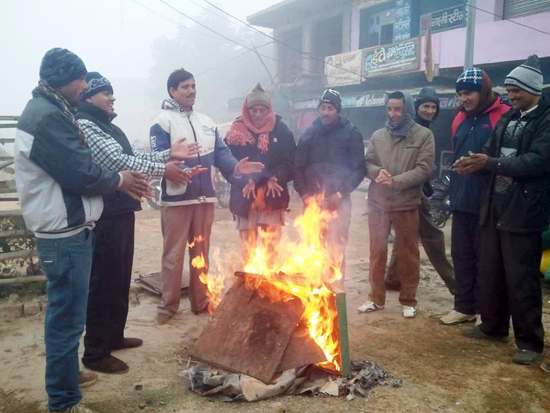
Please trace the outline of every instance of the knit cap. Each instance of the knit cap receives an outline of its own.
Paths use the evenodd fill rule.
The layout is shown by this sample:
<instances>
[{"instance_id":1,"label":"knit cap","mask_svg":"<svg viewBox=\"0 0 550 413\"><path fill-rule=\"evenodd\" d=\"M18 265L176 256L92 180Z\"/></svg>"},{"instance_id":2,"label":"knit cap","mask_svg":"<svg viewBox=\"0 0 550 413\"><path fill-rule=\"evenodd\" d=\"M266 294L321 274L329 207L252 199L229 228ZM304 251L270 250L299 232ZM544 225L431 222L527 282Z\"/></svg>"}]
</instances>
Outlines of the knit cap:
<instances>
[{"instance_id":1,"label":"knit cap","mask_svg":"<svg viewBox=\"0 0 550 413\"><path fill-rule=\"evenodd\" d=\"M534 95L538 96L542 95L543 75L540 69L540 63L537 55L530 55L526 61L526 62L512 70L505 80L505 85L512 85L524 90Z\"/></svg>"},{"instance_id":2,"label":"knit cap","mask_svg":"<svg viewBox=\"0 0 550 413\"><path fill-rule=\"evenodd\" d=\"M470 90L474 91L481 92L482 88L482 82L483 74L482 70L476 68L465 70L458 78L456 84L456 91L458 92L462 90Z\"/></svg>"},{"instance_id":3,"label":"knit cap","mask_svg":"<svg viewBox=\"0 0 550 413\"><path fill-rule=\"evenodd\" d=\"M341 96L339 92L333 89L328 88L330 89L325 90L322 95L318 106L319 107L324 103L331 104L335 107L338 113L340 113L341 109Z\"/></svg>"},{"instance_id":4,"label":"knit cap","mask_svg":"<svg viewBox=\"0 0 550 413\"><path fill-rule=\"evenodd\" d=\"M247 109L255 105L263 105L269 107L271 102L271 98L265 91L259 82L248 94L246 97L247 105Z\"/></svg>"},{"instance_id":5,"label":"knit cap","mask_svg":"<svg viewBox=\"0 0 550 413\"><path fill-rule=\"evenodd\" d=\"M86 100L96 94L104 91L108 91L112 94L114 94L113 88L111 84L108 79L104 77L98 72L88 72L86 76L86 80L88 84L88 90L82 95L82 100Z\"/></svg>"},{"instance_id":6,"label":"knit cap","mask_svg":"<svg viewBox=\"0 0 550 413\"><path fill-rule=\"evenodd\" d=\"M60 48L54 48L48 51L47 51L42 60L39 73L41 79L45 81L51 86L55 88L64 86L78 79L86 74L87 70L82 60L77 55L66 49Z\"/></svg>"}]
</instances>

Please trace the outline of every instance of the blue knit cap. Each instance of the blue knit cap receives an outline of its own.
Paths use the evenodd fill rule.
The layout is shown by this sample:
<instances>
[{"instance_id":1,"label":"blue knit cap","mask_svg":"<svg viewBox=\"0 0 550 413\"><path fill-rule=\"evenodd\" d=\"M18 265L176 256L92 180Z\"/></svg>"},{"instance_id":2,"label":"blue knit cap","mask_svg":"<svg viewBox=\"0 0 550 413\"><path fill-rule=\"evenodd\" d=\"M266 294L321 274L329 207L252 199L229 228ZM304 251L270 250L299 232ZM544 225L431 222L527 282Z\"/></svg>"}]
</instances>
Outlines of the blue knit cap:
<instances>
[{"instance_id":1,"label":"blue knit cap","mask_svg":"<svg viewBox=\"0 0 550 413\"><path fill-rule=\"evenodd\" d=\"M104 77L98 72L88 72L86 76L86 80L88 84L88 89L82 96L82 100L89 98L96 94L104 91L108 91L112 94L115 94L112 86L108 79Z\"/></svg>"},{"instance_id":2,"label":"blue knit cap","mask_svg":"<svg viewBox=\"0 0 550 413\"><path fill-rule=\"evenodd\" d=\"M41 79L42 79L49 83L54 88L64 86L81 77L86 75L87 71L83 62L77 55L66 49L60 48L54 48L46 52L46 53L42 60L39 73Z\"/></svg>"},{"instance_id":3,"label":"blue knit cap","mask_svg":"<svg viewBox=\"0 0 550 413\"><path fill-rule=\"evenodd\" d=\"M477 68L465 70L458 78L456 84L456 91L458 92L462 90L469 90L481 92L482 88L482 84L483 72Z\"/></svg>"}]
</instances>

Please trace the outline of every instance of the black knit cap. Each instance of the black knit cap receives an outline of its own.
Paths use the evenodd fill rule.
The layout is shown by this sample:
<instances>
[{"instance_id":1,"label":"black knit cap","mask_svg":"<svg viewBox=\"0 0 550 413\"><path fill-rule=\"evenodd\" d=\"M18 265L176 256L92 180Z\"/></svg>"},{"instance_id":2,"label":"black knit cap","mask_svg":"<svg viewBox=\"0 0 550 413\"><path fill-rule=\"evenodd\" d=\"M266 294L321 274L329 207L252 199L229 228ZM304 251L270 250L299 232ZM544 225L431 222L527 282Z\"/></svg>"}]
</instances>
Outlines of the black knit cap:
<instances>
[{"instance_id":1,"label":"black knit cap","mask_svg":"<svg viewBox=\"0 0 550 413\"><path fill-rule=\"evenodd\" d=\"M86 76L86 80L88 84L88 89L82 96L82 100L89 98L96 94L104 91L108 91L112 94L115 94L112 86L108 79L104 77L98 72L88 72Z\"/></svg>"},{"instance_id":2,"label":"black knit cap","mask_svg":"<svg viewBox=\"0 0 550 413\"><path fill-rule=\"evenodd\" d=\"M418 111L418 107L424 103L431 102L435 103L437 107L436 114L432 120L436 119L439 113L440 109L440 100L434 87L424 87L416 98L415 103L415 107Z\"/></svg>"},{"instance_id":3,"label":"black knit cap","mask_svg":"<svg viewBox=\"0 0 550 413\"><path fill-rule=\"evenodd\" d=\"M83 76L88 72L82 60L77 55L66 49L60 48L54 48L48 51L47 51L42 60L39 73L40 79L44 80L53 87L62 87Z\"/></svg>"},{"instance_id":4,"label":"black knit cap","mask_svg":"<svg viewBox=\"0 0 550 413\"><path fill-rule=\"evenodd\" d=\"M341 101L341 97L339 92L333 89L328 88L330 89L325 90L323 93L319 102L318 108L324 103L330 104L334 106L339 114L342 106Z\"/></svg>"}]
</instances>

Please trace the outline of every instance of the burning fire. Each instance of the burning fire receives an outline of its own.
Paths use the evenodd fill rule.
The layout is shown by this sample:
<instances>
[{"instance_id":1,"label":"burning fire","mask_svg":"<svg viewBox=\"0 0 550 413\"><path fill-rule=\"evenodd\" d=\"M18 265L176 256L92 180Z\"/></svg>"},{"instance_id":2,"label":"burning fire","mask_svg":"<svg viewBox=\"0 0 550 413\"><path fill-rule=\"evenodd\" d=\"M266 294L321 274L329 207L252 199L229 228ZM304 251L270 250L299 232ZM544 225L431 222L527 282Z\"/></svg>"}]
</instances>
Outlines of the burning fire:
<instances>
[{"instance_id":1,"label":"burning fire","mask_svg":"<svg viewBox=\"0 0 550 413\"><path fill-rule=\"evenodd\" d=\"M327 246L324 240L329 221L337 216L336 212L327 211L321 207L322 197L312 198L303 214L296 219L294 225L300 234L300 242L287 241L279 242L277 231L259 231L259 241L251 240L245 244L245 254L247 261L244 265L244 271L258 276L246 278L246 288L257 290L259 295L275 302L292 300L296 297L301 300L304 310L301 321L306 325L311 337L324 352L328 362L328 366L340 371L339 360L339 345L337 335L334 329L337 313L334 303L334 293L329 286L342 278L340 267L343 258L340 252ZM219 304L225 292L227 279L231 274L226 272L210 271L201 275L200 280L208 287L208 295L211 301L211 312ZM191 261L194 268L205 269L205 257L199 256Z\"/></svg>"}]
</instances>

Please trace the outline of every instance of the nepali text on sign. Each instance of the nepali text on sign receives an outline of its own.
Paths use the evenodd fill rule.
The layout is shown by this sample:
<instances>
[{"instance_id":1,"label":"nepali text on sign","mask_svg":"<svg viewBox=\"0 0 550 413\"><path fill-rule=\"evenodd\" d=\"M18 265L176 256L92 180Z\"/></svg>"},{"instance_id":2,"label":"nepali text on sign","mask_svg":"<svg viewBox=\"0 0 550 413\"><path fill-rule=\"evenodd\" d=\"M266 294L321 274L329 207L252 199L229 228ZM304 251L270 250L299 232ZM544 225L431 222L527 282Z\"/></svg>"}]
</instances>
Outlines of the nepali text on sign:
<instances>
[{"instance_id":1,"label":"nepali text on sign","mask_svg":"<svg viewBox=\"0 0 550 413\"><path fill-rule=\"evenodd\" d=\"M436 33L466 26L467 18L467 12L466 5L460 5L421 16L421 23L422 31L424 32L428 29L430 29L432 33Z\"/></svg>"},{"instance_id":2,"label":"nepali text on sign","mask_svg":"<svg viewBox=\"0 0 550 413\"><path fill-rule=\"evenodd\" d=\"M363 50L363 75L365 78L394 73L404 72L418 69L420 65L419 54L420 47L418 38L385 46L380 46Z\"/></svg>"}]
</instances>

